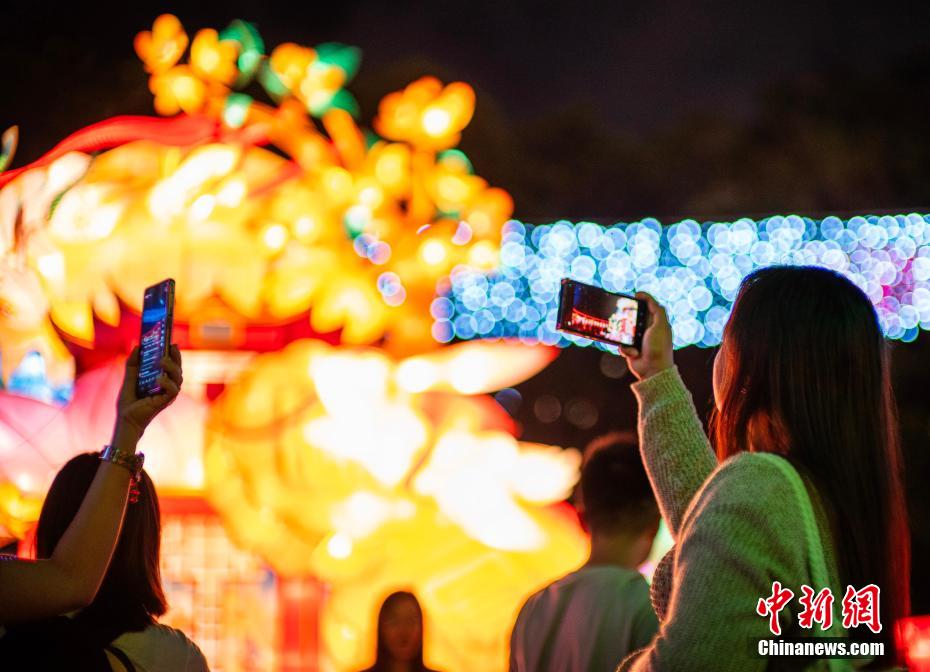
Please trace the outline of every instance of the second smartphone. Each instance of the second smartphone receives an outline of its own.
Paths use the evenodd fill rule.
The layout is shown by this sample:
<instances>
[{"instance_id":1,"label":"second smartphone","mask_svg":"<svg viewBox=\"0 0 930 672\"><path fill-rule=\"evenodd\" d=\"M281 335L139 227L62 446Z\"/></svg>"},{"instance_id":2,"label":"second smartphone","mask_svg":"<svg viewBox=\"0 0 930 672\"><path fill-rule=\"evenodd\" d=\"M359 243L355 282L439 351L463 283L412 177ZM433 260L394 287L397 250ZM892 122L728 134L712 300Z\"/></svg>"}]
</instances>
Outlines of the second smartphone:
<instances>
[{"instance_id":1,"label":"second smartphone","mask_svg":"<svg viewBox=\"0 0 930 672\"><path fill-rule=\"evenodd\" d=\"M648 311L646 302L629 295L612 293L600 288L566 278L562 280L557 324L557 328L562 331L619 346L628 346L641 349L643 333L647 327Z\"/></svg>"}]
</instances>

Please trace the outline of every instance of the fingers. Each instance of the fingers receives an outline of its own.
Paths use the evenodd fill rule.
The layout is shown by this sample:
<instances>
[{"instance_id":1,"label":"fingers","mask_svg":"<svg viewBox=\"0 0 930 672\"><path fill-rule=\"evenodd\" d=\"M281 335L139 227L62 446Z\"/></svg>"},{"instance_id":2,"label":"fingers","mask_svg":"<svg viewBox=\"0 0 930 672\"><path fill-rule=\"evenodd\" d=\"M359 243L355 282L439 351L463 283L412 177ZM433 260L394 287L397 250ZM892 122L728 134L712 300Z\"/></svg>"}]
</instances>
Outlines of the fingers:
<instances>
[{"instance_id":1,"label":"fingers","mask_svg":"<svg viewBox=\"0 0 930 672\"><path fill-rule=\"evenodd\" d=\"M121 397L135 398L135 386L138 375L139 361L139 346L135 346L126 361L124 377L121 392Z\"/></svg>"},{"instance_id":2,"label":"fingers","mask_svg":"<svg viewBox=\"0 0 930 672\"><path fill-rule=\"evenodd\" d=\"M651 312L655 310L659 305L658 303L652 295L644 291L639 290L635 294L635 298L645 301L647 305Z\"/></svg>"},{"instance_id":3,"label":"fingers","mask_svg":"<svg viewBox=\"0 0 930 672\"><path fill-rule=\"evenodd\" d=\"M652 295L646 292L641 291L636 293L636 298L644 300L646 303L650 313L654 315L664 311L663 307L660 305Z\"/></svg>"},{"instance_id":4,"label":"fingers","mask_svg":"<svg viewBox=\"0 0 930 672\"><path fill-rule=\"evenodd\" d=\"M653 317L653 320L658 320L668 322L667 314L663 306L657 302L655 298L650 294L644 291L640 291L635 293L636 299L640 299L645 301L651 317Z\"/></svg>"},{"instance_id":5,"label":"fingers","mask_svg":"<svg viewBox=\"0 0 930 672\"><path fill-rule=\"evenodd\" d=\"M128 379L133 378L137 375L137 371L139 367L139 346L135 346L125 361L125 378Z\"/></svg>"},{"instance_id":6,"label":"fingers","mask_svg":"<svg viewBox=\"0 0 930 672\"><path fill-rule=\"evenodd\" d=\"M177 396L180 390L180 381L174 379L172 376L165 372L163 372L159 378L159 384L165 394L169 394L171 396Z\"/></svg>"},{"instance_id":7,"label":"fingers","mask_svg":"<svg viewBox=\"0 0 930 672\"><path fill-rule=\"evenodd\" d=\"M637 359L640 355L640 351L634 347L628 346L620 346L619 350L622 355L628 359Z\"/></svg>"},{"instance_id":8,"label":"fingers","mask_svg":"<svg viewBox=\"0 0 930 672\"><path fill-rule=\"evenodd\" d=\"M165 407L170 404L179 393L181 385L183 384L183 372L181 366L181 354L179 349L176 344L172 344L169 349L168 356L162 357L161 364L163 372L159 380L163 393L157 396L163 398L156 400L160 409Z\"/></svg>"},{"instance_id":9,"label":"fingers","mask_svg":"<svg viewBox=\"0 0 930 672\"><path fill-rule=\"evenodd\" d=\"M162 406L160 398L164 398L165 402L163 405L166 405L172 401L180 393L180 385L176 382L168 375L164 373L157 379L162 391L154 398L159 402L159 406Z\"/></svg>"},{"instance_id":10,"label":"fingers","mask_svg":"<svg viewBox=\"0 0 930 672\"><path fill-rule=\"evenodd\" d=\"M164 374L172 380L177 387L180 387L183 381L183 375L179 360L177 361L170 357L165 356L161 360L161 365Z\"/></svg>"}]
</instances>

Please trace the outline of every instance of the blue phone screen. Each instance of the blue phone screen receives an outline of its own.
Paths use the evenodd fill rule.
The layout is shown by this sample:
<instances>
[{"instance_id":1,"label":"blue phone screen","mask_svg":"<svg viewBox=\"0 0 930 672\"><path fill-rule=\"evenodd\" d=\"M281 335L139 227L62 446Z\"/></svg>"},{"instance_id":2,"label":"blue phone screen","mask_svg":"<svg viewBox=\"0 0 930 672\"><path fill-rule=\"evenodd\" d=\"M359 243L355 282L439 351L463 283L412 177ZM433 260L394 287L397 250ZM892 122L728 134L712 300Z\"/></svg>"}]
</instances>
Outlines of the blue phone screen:
<instances>
[{"instance_id":1,"label":"blue phone screen","mask_svg":"<svg viewBox=\"0 0 930 672\"><path fill-rule=\"evenodd\" d=\"M148 396L160 393L161 388L157 381L162 372L160 361L165 352L167 332L169 293L168 285L163 283L147 289L144 299L140 343L140 363L137 386L137 396Z\"/></svg>"}]
</instances>

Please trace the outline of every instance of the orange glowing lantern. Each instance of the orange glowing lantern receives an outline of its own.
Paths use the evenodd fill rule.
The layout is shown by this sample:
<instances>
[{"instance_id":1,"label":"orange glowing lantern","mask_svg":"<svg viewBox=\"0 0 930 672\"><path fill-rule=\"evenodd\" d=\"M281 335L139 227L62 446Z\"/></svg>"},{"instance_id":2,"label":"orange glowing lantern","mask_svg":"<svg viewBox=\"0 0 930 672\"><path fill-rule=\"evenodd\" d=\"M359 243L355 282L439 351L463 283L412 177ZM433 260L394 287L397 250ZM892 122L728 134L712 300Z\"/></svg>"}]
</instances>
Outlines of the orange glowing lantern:
<instances>
[{"instance_id":1,"label":"orange glowing lantern","mask_svg":"<svg viewBox=\"0 0 930 672\"><path fill-rule=\"evenodd\" d=\"M191 64L194 72L202 79L226 85L231 85L237 77L236 59L238 54L237 43L231 40L220 40L217 31L210 29L205 29L198 32L191 46Z\"/></svg>"},{"instance_id":2,"label":"orange glowing lantern","mask_svg":"<svg viewBox=\"0 0 930 672\"><path fill-rule=\"evenodd\" d=\"M435 621L427 656L447 669L500 669L510 623L526 594L581 563L587 546L576 520L558 507L578 476L578 453L517 441L509 416L486 393L521 381L548 365L556 351L506 343L469 343L441 348L431 336L430 304L457 265L491 268L497 261L502 226L514 210L510 196L477 175L456 145L474 113L475 94L469 85L424 78L384 98L374 125L382 139L357 124L356 103L344 88L358 65L358 51L341 45L280 45L268 56L255 29L239 21L222 31L200 30L191 42L177 18L165 14L135 40L159 113L172 119L116 118L77 132L30 166L0 174L0 349L5 377L31 352L38 352L50 379L66 382L78 372L72 403L62 407L0 393L0 532L20 537L35 518L50 475L73 453L100 448L112 426L118 365L87 370L87 357L74 361L69 351L119 353L145 287L167 276L176 278L176 334L200 356L186 358L187 390L145 435L147 465L162 492L208 498L238 545L266 560L288 582L318 578L328 585L319 625L326 665L338 670L364 664L372 649L371 617L385 591L404 586L415 588ZM265 88L274 105L251 98L256 83Z\"/></svg>"},{"instance_id":3,"label":"orange glowing lantern","mask_svg":"<svg viewBox=\"0 0 930 672\"><path fill-rule=\"evenodd\" d=\"M325 653L339 670L362 665L373 648L370 615L385 592L400 586L414 586L435 620L428 658L447 668L497 669L506 655L507 626L527 594L553 576L569 571L583 561L587 543L574 520L547 506L566 498L577 476L580 458L576 452L518 442L508 431L509 419L491 399L476 395L520 381L541 369L555 355L551 349L504 343L467 343L396 362L378 350L338 348L303 340L278 353L260 356L216 402L207 425L206 475L208 497L227 522L234 540L258 552L284 575L314 574L333 587L332 600L323 607Z\"/></svg>"},{"instance_id":4,"label":"orange glowing lantern","mask_svg":"<svg viewBox=\"0 0 930 672\"><path fill-rule=\"evenodd\" d=\"M176 117L178 128L199 128L176 138L150 124L120 119L78 134L31 167L0 175L0 231L12 231L18 219L28 224L3 240L9 275L18 274L16 282L0 279L0 298L8 300L12 285L41 287L43 315L15 334L0 329L0 350L17 353L26 343L58 358L50 325L82 344L92 344L94 319L115 323L121 302L138 311L142 288L168 275L178 280L178 318L196 316L207 302L219 297L235 318L264 323L306 313L317 331L341 330L342 340L355 345L382 341L393 353L406 354L435 348L426 316L437 287L457 263L489 268L496 261L500 229L514 208L509 196L472 173L469 161L453 146L474 112L474 93L468 85L425 78L384 98L375 126L394 142L368 141L350 113L351 101L342 87L357 67L358 51L332 44L315 49L284 43L265 58L258 39L241 22L224 31L202 30L194 36L187 64L182 60L189 38L176 18L165 14L136 39L136 49L150 73L157 111L166 115L200 113L206 117ZM274 109L230 88L261 80L281 105ZM292 158L283 158L259 145L271 141ZM323 120L321 130L307 116L307 111Z\"/></svg>"},{"instance_id":5,"label":"orange glowing lantern","mask_svg":"<svg viewBox=\"0 0 930 672\"><path fill-rule=\"evenodd\" d=\"M177 17L169 14L165 14L160 16L155 20L152 31L143 31L136 36L134 44L136 52L145 65L148 72L155 74L165 72L177 63L180 59L188 45L188 37Z\"/></svg>"},{"instance_id":6,"label":"orange glowing lantern","mask_svg":"<svg viewBox=\"0 0 930 672\"><path fill-rule=\"evenodd\" d=\"M474 112L475 98L474 90L465 83L455 82L445 86L435 77L424 77L409 85L403 91L390 94L383 99L380 106L376 129L388 139L405 141L419 149L437 150L449 148L458 143L461 131L467 126Z\"/></svg>"},{"instance_id":7,"label":"orange glowing lantern","mask_svg":"<svg viewBox=\"0 0 930 672\"><path fill-rule=\"evenodd\" d=\"M285 43L275 48L270 57L270 66L273 71L287 88L293 90L298 89L310 65L316 60L317 56L315 50L290 43Z\"/></svg>"},{"instance_id":8,"label":"orange glowing lantern","mask_svg":"<svg viewBox=\"0 0 930 672\"><path fill-rule=\"evenodd\" d=\"M163 73L153 74L150 80L150 88L155 97L154 102L156 111L160 114L169 116L182 111L190 114L200 111L206 99L206 86L193 72L188 66L177 66Z\"/></svg>"}]
</instances>

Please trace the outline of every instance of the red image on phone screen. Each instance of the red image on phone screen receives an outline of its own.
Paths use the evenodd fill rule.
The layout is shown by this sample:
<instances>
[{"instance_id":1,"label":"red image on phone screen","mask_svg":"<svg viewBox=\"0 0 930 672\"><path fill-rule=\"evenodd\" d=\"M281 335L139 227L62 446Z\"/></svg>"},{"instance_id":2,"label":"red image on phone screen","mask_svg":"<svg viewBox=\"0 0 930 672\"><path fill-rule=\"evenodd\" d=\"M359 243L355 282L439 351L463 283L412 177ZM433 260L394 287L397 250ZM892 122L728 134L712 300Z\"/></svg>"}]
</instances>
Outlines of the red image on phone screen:
<instances>
[{"instance_id":1,"label":"red image on phone screen","mask_svg":"<svg viewBox=\"0 0 930 672\"><path fill-rule=\"evenodd\" d=\"M557 328L566 332L617 345L640 347L643 332L648 311L641 301L631 296L612 293L597 287L566 279L562 283Z\"/></svg>"}]
</instances>

